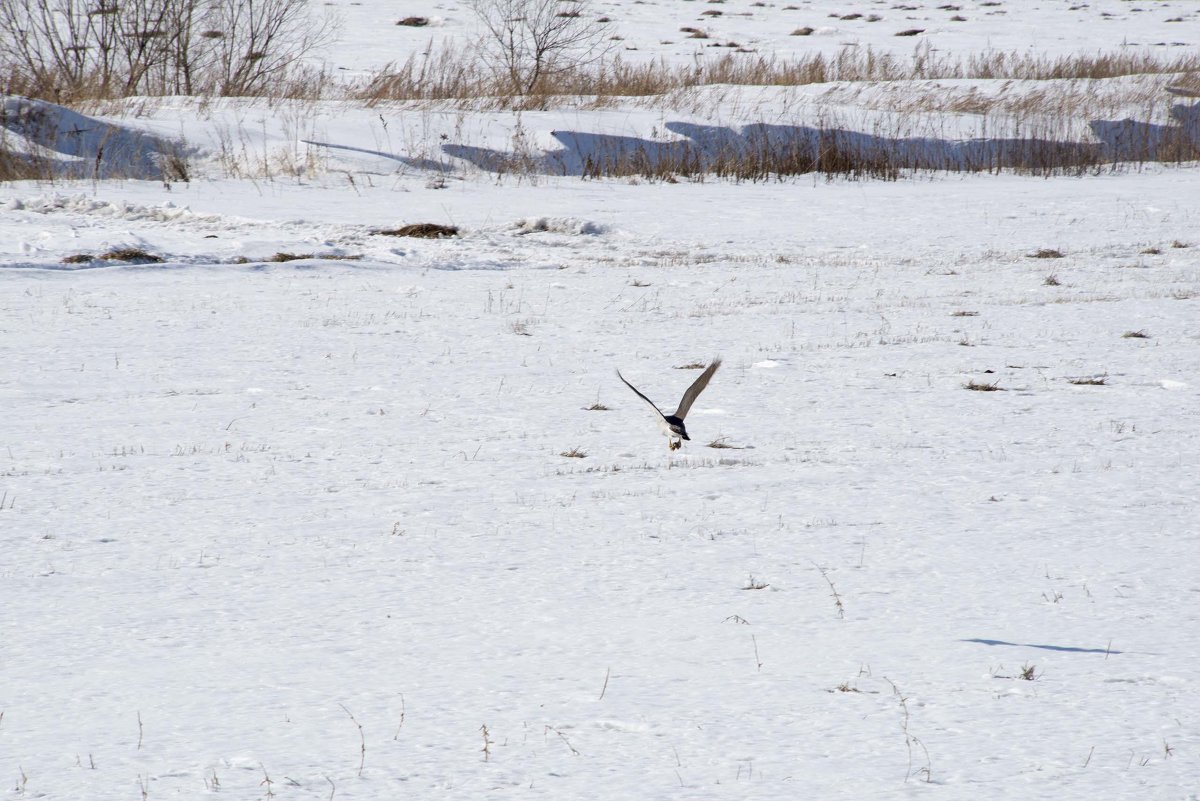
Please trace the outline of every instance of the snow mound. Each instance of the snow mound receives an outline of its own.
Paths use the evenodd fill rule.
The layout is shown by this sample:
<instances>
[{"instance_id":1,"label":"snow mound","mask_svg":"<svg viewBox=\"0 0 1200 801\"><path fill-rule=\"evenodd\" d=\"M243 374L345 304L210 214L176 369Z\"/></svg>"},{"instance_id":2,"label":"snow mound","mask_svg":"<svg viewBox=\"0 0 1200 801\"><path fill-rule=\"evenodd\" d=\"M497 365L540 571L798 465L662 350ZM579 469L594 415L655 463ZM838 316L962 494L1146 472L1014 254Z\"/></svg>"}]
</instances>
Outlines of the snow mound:
<instances>
[{"instance_id":1,"label":"snow mound","mask_svg":"<svg viewBox=\"0 0 1200 801\"><path fill-rule=\"evenodd\" d=\"M607 227L596 223L572 217L537 217L535 218L526 218L516 221L513 225L516 235L524 235L534 233L554 233L577 236L582 235L600 235L607 232Z\"/></svg>"}]
</instances>

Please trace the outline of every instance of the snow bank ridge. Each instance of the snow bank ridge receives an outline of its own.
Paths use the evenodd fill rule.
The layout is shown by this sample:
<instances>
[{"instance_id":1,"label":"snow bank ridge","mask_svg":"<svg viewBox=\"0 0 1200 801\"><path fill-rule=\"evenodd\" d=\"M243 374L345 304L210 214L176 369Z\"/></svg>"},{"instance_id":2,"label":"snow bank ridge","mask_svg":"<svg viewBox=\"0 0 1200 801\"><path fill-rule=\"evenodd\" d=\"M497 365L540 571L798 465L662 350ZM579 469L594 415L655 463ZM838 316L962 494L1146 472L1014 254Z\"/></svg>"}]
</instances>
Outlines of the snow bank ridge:
<instances>
[{"instance_id":1,"label":"snow bank ridge","mask_svg":"<svg viewBox=\"0 0 1200 801\"><path fill-rule=\"evenodd\" d=\"M7 211L24 211L43 214L62 212L99 216L111 219L166 222L181 220L217 220L215 215L199 215L186 208L180 208L170 202L154 206L146 206L123 202L102 201L80 194L67 196L55 194L50 196L41 196L27 200L11 199L0 205L0 209Z\"/></svg>"}]
</instances>

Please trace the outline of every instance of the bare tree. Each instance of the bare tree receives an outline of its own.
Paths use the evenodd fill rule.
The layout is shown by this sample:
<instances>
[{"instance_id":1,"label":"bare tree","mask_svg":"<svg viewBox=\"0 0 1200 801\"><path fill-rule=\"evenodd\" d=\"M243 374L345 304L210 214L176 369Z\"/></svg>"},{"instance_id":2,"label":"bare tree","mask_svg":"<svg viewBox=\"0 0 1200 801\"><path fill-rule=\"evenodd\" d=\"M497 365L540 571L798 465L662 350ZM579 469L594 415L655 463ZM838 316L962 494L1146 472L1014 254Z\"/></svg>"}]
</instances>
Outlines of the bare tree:
<instances>
[{"instance_id":1,"label":"bare tree","mask_svg":"<svg viewBox=\"0 0 1200 801\"><path fill-rule=\"evenodd\" d=\"M96 39L99 34L107 34L108 25L107 10L102 7L89 8L87 4L78 0L0 0L0 63L10 72L21 72L28 82L49 87L64 84L73 85L89 80L103 82L106 76L103 55L106 47L111 47L112 40L106 36L103 45Z\"/></svg>"},{"instance_id":2,"label":"bare tree","mask_svg":"<svg viewBox=\"0 0 1200 801\"><path fill-rule=\"evenodd\" d=\"M211 91L226 95L270 93L306 56L330 41L337 25L333 16L312 14L309 0L0 0L0 68L9 84L27 86L39 94L67 102L82 97Z\"/></svg>"},{"instance_id":3,"label":"bare tree","mask_svg":"<svg viewBox=\"0 0 1200 801\"><path fill-rule=\"evenodd\" d=\"M259 94L266 90L306 56L332 41L337 29L337 21L331 16L315 17L310 14L308 0L211 0L210 15L206 21L209 32L219 34L208 39L212 49L217 93L227 96Z\"/></svg>"},{"instance_id":4,"label":"bare tree","mask_svg":"<svg viewBox=\"0 0 1200 801\"><path fill-rule=\"evenodd\" d=\"M587 0L469 0L469 4L484 26L486 33L483 49L483 57L495 74L516 94L527 95L534 92L546 81L603 59L612 48L608 38L609 22L587 16Z\"/></svg>"}]
</instances>

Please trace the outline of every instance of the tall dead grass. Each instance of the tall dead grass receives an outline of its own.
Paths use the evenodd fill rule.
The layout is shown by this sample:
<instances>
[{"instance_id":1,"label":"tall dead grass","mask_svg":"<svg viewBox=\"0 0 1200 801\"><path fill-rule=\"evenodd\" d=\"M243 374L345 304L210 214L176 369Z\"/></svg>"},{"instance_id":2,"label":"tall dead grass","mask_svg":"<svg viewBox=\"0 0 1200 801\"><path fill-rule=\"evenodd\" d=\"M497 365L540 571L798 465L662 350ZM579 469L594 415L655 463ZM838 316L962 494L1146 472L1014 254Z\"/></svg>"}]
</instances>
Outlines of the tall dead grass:
<instances>
[{"instance_id":1,"label":"tall dead grass","mask_svg":"<svg viewBox=\"0 0 1200 801\"><path fill-rule=\"evenodd\" d=\"M631 64L620 57L543 77L529 94L518 99L468 52L449 49L433 50L387 66L365 82L349 89L351 97L369 102L451 100L474 104L490 101L500 107L520 106L542 108L573 104L586 97L594 104L609 98L666 96L681 90L710 85L797 86L830 83L872 83L921 80L992 79L1039 81L1074 79L1104 79L1133 75L1200 75L1200 52L1194 51L1165 58L1147 51L1058 56L995 51L962 57L936 52L922 45L907 58L866 48L844 48L832 56L817 53L791 58L732 52L682 65L659 60Z\"/></svg>"},{"instance_id":2,"label":"tall dead grass","mask_svg":"<svg viewBox=\"0 0 1200 801\"><path fill-rule=\"evenodd\" d=\"M1009 140L995 146L964 152L915 149L901 138L864 135L838 128L819 127L810 141L774 140L768 136L753 138L749 146L730 145L713 151L684 142L673 148L616 145L591 151L585 159L582 172L584 179L633 177L655 182L722 180L757 183L785 181L798 176L812 176L827 180L874 180L895 181L905 177L942 172L998 174L1004 172L1042 177L1087 175L1124 168L1112 162L1098 145L1033 137ZM1192 147L1189 160L1200 158L1200 153ZM1171 160L1166 153L1156 160Z\"/></svg>"}]
</instances>

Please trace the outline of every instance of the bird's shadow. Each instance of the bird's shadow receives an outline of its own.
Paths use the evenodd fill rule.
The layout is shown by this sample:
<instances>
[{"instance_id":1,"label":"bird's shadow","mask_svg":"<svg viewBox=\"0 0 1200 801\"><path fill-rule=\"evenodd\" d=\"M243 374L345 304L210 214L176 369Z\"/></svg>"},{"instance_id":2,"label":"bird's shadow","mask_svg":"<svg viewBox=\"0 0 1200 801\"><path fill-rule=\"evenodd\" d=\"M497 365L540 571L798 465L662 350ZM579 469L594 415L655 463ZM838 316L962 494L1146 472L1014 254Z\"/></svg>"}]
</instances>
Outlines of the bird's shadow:
<instances>
[{"instance_id":1,"label":"bird's shadow","mask_svg":"<svg viewBox=\"0 0 1200 801\"><path fill-rule=\"evenodd\" d=\"M430 159L400 155L389 152L348 145L304 139L300 139L302 143L318 147L362 154L395 161L416 169L442 173L449 173L453 169L451 165Z\"/></svg>"},{"instance_id":2,"label":"bird's shadow","mask_svg":"<svg viewBox=\"0 0 1200 801\"><path fill-rule=\"evenodd\" d=\"M1058 652L1079 653L1087 653L1111 655L1123 654L1122 651L1109 648L1087 648L1044 644L1018 643L994 639L976 638L967 638L959 641L992 646L1025 647Z\"/></svg>"}]
</instances>

